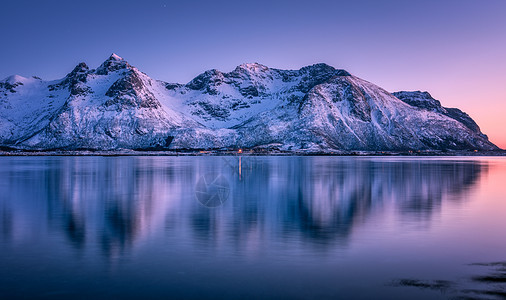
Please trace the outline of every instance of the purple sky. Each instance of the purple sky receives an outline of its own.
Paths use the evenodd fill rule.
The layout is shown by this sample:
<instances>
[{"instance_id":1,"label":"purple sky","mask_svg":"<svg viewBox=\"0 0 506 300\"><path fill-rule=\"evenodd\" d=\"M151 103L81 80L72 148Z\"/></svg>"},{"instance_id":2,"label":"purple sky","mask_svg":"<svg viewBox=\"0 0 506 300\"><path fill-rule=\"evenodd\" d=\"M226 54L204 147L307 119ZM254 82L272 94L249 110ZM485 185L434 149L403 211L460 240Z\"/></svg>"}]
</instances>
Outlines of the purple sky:
<instances>
[{"instance_id":1,"label":"purple sky","mask_svg":"<svg viewBox=\"0 0 506 300\"><path fill-rule=\"evenodd\" d=\"M259 62L270 67L296 69L309 64L324 62L338 68L343 68L390 91L405 90L427 90L445 106L461 108L473 117L492 141L506 149L506 14L506 0L477 1L321 1L317 0L305 1L149 1L35 1L18 0L2 2L0 22L2 45L0 49L0 79L16 73L25 76L36 75L45 79L61 78L82 60L95 68L114 51L153 78L184 83L205 70L215 68L227 72L243 62Z\"/></svg>"}]
</instances>

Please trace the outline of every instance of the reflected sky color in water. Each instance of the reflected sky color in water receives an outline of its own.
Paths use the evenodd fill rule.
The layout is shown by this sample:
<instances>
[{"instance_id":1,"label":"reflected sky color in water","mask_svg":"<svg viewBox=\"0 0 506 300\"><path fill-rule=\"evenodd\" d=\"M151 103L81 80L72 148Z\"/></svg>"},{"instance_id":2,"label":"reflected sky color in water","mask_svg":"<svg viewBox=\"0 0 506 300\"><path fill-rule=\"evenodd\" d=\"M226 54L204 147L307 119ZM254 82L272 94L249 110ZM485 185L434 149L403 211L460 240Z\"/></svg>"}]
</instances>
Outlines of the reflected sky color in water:
<instances>
[{"instance_id":1,"label":"reflected sky color in water","mask_svg":"<svg viewBox=\"0 0 506 300\"><path fill-rule=\"evenodd\" d=\"M270 157L0 157L0 295L48 298L88 297L217 298L259 297L318 298L352 297L357 298L383 297L394 298L444 298L448 296L437 291L391 286L387 283L396 278L444 279L451 280L473 274L468 263L506 260L506 242L502 230L505 226L506 160L501 158ZM209 193L221 193L220 202L210 209L197 198L207 187L208 178L219 178L217 188L209 187Z\"/></svg>"}]
</instances>

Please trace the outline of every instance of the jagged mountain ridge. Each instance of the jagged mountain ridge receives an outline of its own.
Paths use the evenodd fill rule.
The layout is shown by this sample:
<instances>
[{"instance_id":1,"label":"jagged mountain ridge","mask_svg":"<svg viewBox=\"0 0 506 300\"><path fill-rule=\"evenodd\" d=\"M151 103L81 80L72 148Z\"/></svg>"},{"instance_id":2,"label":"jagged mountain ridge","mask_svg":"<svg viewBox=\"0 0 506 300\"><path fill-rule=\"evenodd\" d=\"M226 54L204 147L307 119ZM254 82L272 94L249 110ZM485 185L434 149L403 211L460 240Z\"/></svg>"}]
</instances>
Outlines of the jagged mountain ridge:
<instances>
[{"instance_id":1,"label":"jagged mountain ridge","mask_svg":"<svg viewBox=\"0 0 506 300\"><path fill-rule=\"evenodd\" d=\"M127 149L197 149L275 147L286 150L378 150L469 149L492 150L497 149L480 130L477 124L466 114L458 109L446 108L425 92L399 92L392 94L343 70L336 69L325 64L318 64L295 70L272 69L257 63L240 65L228 74L214 69L202 73L186 84L168 83L152 79L114 53L96 69L91 69L84 63L79 64L61 80L43 81L39 78L27 78L12 76L0 82L0 145L20 149L97 149L104 150Z\"/></svg>"},{"instance_id":2,"label":"jagged mountain ridge","mask_svg":"<svg viewBox=\"0 0 506 300\"><path fill-rule=\"evenodd\" d=\"M456 120L463 124L470 129L475 132L481 135L485 138L488 138L482 133L481 133L480 129L476 122L466 113L457 108L451 108L443 107L439 101L435 99L427 92L417 91L409 92L403 91L398 92L394 92L393 95L399 99L415 107L440 113Z\"/></svg>"}]
</instances>

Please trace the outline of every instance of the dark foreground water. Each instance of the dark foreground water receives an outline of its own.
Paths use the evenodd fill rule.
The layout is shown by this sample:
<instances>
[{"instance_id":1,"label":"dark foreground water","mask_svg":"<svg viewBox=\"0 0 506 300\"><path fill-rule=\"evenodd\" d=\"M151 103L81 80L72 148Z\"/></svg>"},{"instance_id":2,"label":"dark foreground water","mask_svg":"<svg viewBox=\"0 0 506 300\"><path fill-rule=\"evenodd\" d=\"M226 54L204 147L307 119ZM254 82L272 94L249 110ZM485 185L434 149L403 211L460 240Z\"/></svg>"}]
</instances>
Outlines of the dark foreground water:
<instances>
[{"instance_id":1,"label":"dark foreground water","mask_svg":"<svg viewBox=\"0 0 506 300\"><path fill-rule=\"evenodd\" d=\"M25 298L70 299L210 298L333 299L429 299L464 297L492 299L506 296L506 158L272 157L0 157L0 299Z\"/></svg>"}]
</instances>

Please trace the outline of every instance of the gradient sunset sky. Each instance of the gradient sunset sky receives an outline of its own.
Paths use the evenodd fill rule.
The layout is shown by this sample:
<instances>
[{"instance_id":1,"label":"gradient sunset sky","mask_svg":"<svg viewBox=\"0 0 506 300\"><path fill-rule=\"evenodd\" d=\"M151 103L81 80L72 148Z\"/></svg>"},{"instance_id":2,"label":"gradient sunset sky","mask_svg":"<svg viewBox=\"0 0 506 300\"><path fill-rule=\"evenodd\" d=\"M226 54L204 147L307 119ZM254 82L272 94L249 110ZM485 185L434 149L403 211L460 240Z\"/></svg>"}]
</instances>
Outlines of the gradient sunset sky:
<instances>
[{"instance_id":1,"label":"gradient sunset sky","mask_svg":"<svg viewBox=\"0 0 506 300\"><path fill-rule=\"evenodd\" d=\"M247 62L258 62L273 68L296 69L306 65L322 62L344 69L357 76L372 82L391 92L402 90L419 90L428 91L445 106L459 108L470 114L494 143L506 149L506 12L506 0L466 1L319 1L218 1L104 1L35 1L19 0L2 2L0 62L0 80L15 73L26 77L35 75L47 80L61 78L82 60L94 69L113 52L123 57L151 77L171 82L185 83L203 71L214 68L224 71L232 71L236 65Z\"/></svg>"}]
</instances>

